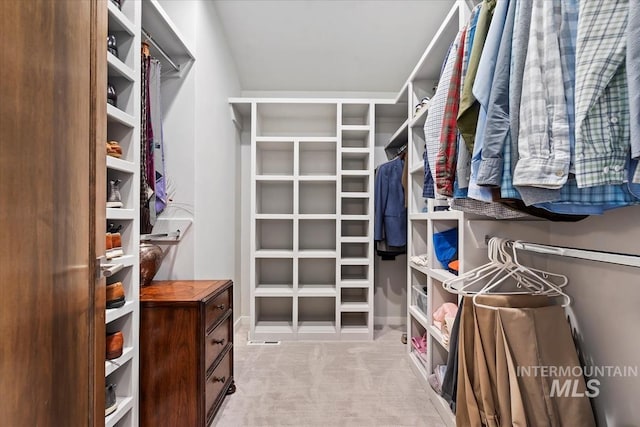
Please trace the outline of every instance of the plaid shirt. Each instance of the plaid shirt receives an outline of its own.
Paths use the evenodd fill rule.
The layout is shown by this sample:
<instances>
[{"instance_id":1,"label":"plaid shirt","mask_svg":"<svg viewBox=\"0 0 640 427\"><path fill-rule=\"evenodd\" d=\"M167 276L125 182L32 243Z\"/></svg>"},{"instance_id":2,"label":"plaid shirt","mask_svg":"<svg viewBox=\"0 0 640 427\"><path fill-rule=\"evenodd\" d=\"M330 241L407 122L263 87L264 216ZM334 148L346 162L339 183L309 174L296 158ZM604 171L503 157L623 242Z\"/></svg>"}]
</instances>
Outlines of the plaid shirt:
<instances>
[{"instance_id":1,"label":"plaid shirt","mask_svg":"<svg viewBox=\"0 0 640 427\"><path fill-rule=\"evenodd\" d=\"M626 164L630 141L630 124L629 101L625 67L626 35L628 16L628 0L591 0L580 2L576 56L576 151L575 168L578 187L588 187L606 184L619 184L627 179Z\"/></svg>"},{"instance_id":2,"label":"plaid shirt","mask_svg":"<svg viewBox=\"0 0 640 427\"><path fill-rule=\"evenodd\" d=\"M458 135L457 122L457 117L460 98L460 94L462 67L464 56L466 29L463 29L460 37L461 41L458 45L445 104L439 148L436 160L435 180L437 192L440 194L451 197L453 194L453 183L455 179L457 154L457 139Z\"/></svg>"},{"instance_id":3,"label":"plaid shirt","mask_svg":"<svg viewBox=\"0 0 640 427\"><path fill-rule=\"evenodd\" d=\"M520 129L518 145L519 157L514 173L514 186L530 186L551 189L560 189L568 179L570 159L569 125L562 70L562 64L558 37L562 16L554 13L555 4L561 0L534 0L527 57L525 64L520 111Z\"/></svg>"},{"instance_id":4,"label":"plaid shirt","mask_svg":"<svg viewBox=\"0 0 640 427\"><path fill-rule=\"evenodd\" d=\"M457 53L463 31L462 29L457 35L455 40L450 50L444 70L440 78L438 86L434 95L429 104L429 111L424 126L426 149L426 153L428 164L428 169L425 165L425 171L430 170L433 174L436 170L436 159L438 154L443 120L449 87L448 82L450 82Z\"/></svg>"}]
</instances>

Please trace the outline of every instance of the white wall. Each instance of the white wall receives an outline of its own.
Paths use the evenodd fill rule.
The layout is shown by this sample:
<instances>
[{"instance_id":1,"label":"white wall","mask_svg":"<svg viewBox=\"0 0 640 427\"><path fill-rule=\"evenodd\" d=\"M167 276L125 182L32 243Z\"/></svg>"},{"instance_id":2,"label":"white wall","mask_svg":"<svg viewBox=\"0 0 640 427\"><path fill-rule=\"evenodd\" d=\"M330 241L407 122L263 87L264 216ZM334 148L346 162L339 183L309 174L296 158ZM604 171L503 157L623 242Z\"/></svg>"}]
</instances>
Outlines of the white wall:
<instances>
[{"instance_id":1,"label":"white wall","mask_svg":"<svg viewBox=\"0 0 640 427\"><path fill-rule=\"evenodd\" d=\"M173 142L167 149L168 170L176 186L176 201L193 212L194 223L182 242L165 259L157 278L206 279L234 279L234 307L240 307L242 298L239 261L240 222L236 218L238 214L239 164L240 146L230 114L228 98L240 95L240 87L235 66L213 2L205 0L161 0L161 4L195 52L196 60L186 79L168 82L164 91L177 93L172 105L168 106L165 118L165 140ZM174 209L174 216L189 216L185 209ZM238 308L234 314L237 319L242 313Z\"/></svg>"},{"instance_id":2,"label":"white wall","mask_svg":"<svg viewBox=\"0 0 640 427\"><path fill-rule=\"evenodd\" d=\"M583 358L583 362L590 366L632 366L640 368L640 337L638 330L640 323L640 269L596 262L549 256L549 269L569 275L568 293L574 298L571 308L572 323ZM638 222L640 207L631 207L609 212L600 217L591 217L576 224L552 223L551 244L555 245L634 254L640 255L640 228ZM625 378L615 377L611 378L597 378L601 381L600 394L594 401L599 426L637 426L640 419L640 407L636 404L640 393L640 377Z\"/></svg>"},{"instance_id":3,"label":"white wall","mask_svg":"<svg viewBox=\"0 0 640 427\"><path fill-rule=\"evenodd\" d=\"M172 200L159 218L193 218L195 202L195 105L194 100L196 91L195 72L193 68L182 78L167 78L162 81L163 131L165 154L165 171L168 181L168 189L174 190L170 196ZM166 247L166 254L156 278L157 280L188 279L193 278L195 274L194 254L196 225L192 224L183 234L179 245ZM190 47L195 50L196 33L195 28L191 23L196 19L196 2L180 2L173 0L161 0L160 4L175 23Z\"/></svg>"}]
</instances>

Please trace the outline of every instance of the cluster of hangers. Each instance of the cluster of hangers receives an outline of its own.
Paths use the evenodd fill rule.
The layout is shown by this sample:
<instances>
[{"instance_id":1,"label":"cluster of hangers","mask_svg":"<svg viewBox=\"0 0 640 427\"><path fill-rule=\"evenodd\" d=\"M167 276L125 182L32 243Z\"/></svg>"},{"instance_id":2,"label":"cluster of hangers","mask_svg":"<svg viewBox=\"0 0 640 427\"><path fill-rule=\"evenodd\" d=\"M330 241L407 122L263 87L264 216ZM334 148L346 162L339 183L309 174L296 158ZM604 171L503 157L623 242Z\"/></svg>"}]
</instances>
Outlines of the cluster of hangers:
<instances>
[{"instance_id":1,"label":"cluster of hangers","mask_svg":"<svg viewBox=\"0 0 640 427\"><path fill-rule=\"evenodd\" d=\"M520 295L524 294L537 295L545 295L551 297L559 296L564 299L562 306L567 307L571 302L571 297L562 290L568 284L568 278L560 274L545 271L526 266L519 262L515 242L513 241L492 236L488 243L488 252L489 262L459 276L443 281L444 290L462 295L473 296L473 305L493 310L498 308L479 303L477 298L482 295L492 294L497 295ZM514 279L517 291L498 292L497 288L509 279Z\"/></svg>"}]
</instances>

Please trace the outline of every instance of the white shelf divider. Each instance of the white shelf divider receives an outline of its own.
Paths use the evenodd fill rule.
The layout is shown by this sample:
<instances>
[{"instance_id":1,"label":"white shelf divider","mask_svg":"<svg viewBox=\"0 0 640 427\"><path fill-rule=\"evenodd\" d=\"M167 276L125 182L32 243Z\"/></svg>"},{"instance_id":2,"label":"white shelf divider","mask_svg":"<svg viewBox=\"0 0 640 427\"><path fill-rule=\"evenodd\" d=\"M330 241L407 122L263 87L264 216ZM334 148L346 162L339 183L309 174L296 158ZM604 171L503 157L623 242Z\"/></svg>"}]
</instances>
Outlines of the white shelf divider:
<instances>
[{"instance_id":1,"label":"white shelf divider","mask_svg":"<svg viewBox=\"0 0 640 427\"><path fill-rule=\"evenodd\" d=\"M107 117L108 121L117 122L130 128L134 128L138 125L135 117L129 114L110 104L107 104Z\"/></svg>"},{"instance_id":2,"label":"white shelf divider","mask_svg":"<svg viewBox=\"0 0 640 427\"><path fill-rule=\"evenodd\" d=\"M135 163L128 161L112 157L113 156L107 156L106 160L106 164L108 169L115 170L127 173L134 174L136 171L137 167Z\"/></svg>"}]
</instances>

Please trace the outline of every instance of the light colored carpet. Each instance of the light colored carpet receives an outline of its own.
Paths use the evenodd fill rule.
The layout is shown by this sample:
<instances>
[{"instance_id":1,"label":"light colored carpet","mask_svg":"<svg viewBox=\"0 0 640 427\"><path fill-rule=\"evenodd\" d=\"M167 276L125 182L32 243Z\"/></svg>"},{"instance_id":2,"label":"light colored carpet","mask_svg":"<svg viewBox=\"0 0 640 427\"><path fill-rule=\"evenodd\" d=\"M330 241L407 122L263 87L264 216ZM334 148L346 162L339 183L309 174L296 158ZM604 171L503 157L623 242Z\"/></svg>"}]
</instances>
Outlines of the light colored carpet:
<instances>
[{"instance_id":1,"label":"light colored carpet","mask_svg":"<svg viewBox=\"0 0 640 427\"><path fill-rule=\"evenodd\" d=\"M218 427L291 426L306 427L349 426L360 427L383 426L415 426L444 427L442 420L431 403L425 390L411 369L405 347L400 340L403 331L387 328L377 331L374 342L283 342L277 346L265 346L247 345L247 327L239 327L235 339L235 381L238 392L227 397L212 425Z\"/></svg>"}]
</instances>

